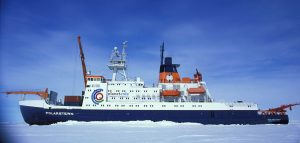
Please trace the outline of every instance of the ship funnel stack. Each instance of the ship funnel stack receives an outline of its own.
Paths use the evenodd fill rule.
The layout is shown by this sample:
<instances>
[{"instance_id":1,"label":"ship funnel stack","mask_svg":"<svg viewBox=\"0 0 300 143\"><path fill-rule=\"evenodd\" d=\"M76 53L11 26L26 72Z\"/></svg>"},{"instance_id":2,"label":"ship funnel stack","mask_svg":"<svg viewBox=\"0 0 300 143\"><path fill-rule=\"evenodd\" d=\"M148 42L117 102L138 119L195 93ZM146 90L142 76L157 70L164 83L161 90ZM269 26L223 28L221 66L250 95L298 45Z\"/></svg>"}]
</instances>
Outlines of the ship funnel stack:
<instances>
[{"instance_id":1,"label":"ship funnel stack","mask_svg":"<svg viewBox=\"0 0 300 143\"><path fill-rule=\"evenodd\" d=\"M162 83L175 83L180 82L180 77L178 71L177 73L177 68L181 65L177 64L173 64L172 61L172 57L165 57L164 63L163 65L163 60L164 44L162 44L161 49L161 63L160 67L159 82Z\"/></svg>"},{"instance_id":2,"label":"ship funnel stack","mask_svg":"<svg viewBox=\"0 0 300 143\"><path fill-rule=\"evenodd\" d=\"M118 48L119 47L114 47L113 51L112 52L110 60L108 65L109 69L113 71L112 81L116 81L118 80L122 81L123 80L128 81L126 71L127 70L126 59L126 55L127 55L125 50L127 47L127 41L124 41L122 47L122 52L120 55Z\"/></svg>"}]
</instances>

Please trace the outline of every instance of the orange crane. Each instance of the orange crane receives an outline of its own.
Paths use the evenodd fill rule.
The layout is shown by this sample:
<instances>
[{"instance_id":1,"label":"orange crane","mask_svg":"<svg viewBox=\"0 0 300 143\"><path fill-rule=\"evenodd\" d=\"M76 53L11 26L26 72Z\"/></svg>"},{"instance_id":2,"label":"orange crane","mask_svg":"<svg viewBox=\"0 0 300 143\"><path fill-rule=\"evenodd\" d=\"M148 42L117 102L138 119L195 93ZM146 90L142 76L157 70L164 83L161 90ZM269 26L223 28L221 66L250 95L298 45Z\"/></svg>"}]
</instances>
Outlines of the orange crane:
<instances>
[{"instance_id":1,"label":"orange crane","mask_svg":"<svg viewBox=\"0 0 300 143\"><path fill-rule=\"evenodd\" d=\"M86 77L87 73L85 62L85 59L82 47L80 36L77 37L80 51L80 55L81 59L82 67L84 79L84 85L86 88L87 81Z\"/></svg>"},{"instance_id":2,"label":"orange crane","mask_svg":"<svg viewBox=\"0 0 300 143\"><path fill-rule=\"evenodd\" d=\"M194 74L194 78L196 82L201 81L202 81L202 75L198 70L197 68L196 70L196 74Z\"/></svg>"},{"instance_id":3,"label":"orange crane","mask_svg":"<svg viewBox=\"0 0 300 143\"><path fill-rule=\"evenodd\" d=\"M47 99L49 96L48 92L48 88L47 88L43 91L13 91L5 92L3 93L10 94L21 94L25 95L28 94L37 95L41 97L43 99Z\"/></svg>"},{"instance_id":4,"label":"orange crane","mask_svg":"<svg viewBox=\"0 0 300 143\"><path fill-rule=\"evenodd\" d=\"M287 111L286 109L292 110L292 107L298 105L300 105L300 103L296 103L292 104L288 104L282 105L279 107L275 108L271 108L267 110L260 110L261 113L267 115L271 115L280 114L284 115Z\"/></svg>"}]
</instances>

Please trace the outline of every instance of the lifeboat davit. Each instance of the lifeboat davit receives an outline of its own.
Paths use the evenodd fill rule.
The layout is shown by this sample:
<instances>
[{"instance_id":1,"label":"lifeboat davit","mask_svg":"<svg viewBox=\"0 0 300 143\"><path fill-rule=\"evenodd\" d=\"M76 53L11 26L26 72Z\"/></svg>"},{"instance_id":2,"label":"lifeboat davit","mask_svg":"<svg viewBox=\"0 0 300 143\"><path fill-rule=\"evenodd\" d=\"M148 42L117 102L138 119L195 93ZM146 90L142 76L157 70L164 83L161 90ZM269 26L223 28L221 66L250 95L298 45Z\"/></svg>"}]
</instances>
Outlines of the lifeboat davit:
<instances>
[{"instance_id":1,"label":"lifeboat davit","mask_svg":"<svg viewBox=\"0 0 300 143\"><path fill-rule=\"evenodd\" d=\"M180 91L176 90L163 90L162 93L163 96L179 96L180 95Z\"/></svg>"},{"instance_id":2,"label":"lifeboat davit","mask_svg":"<svg viewBox=\"0 0 300 143\"><path fill-rule=\"evenodd\" d=\"M189 88L188 91L189 94L202 94L206 92L205 88L202 86L201 86L197 88Z\"/></svg>"}]
</instances>

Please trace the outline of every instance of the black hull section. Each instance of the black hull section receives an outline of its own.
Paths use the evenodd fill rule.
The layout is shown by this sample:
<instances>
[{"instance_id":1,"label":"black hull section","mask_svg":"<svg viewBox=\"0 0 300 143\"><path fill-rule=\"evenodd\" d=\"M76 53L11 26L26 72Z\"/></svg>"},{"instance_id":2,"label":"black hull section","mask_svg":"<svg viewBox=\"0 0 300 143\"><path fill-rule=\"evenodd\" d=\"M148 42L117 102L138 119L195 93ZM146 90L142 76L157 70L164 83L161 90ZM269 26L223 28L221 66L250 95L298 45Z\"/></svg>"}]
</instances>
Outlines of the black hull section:
<instances>
[{"instance_id":1,"label":"black hull section","mask_svg":"<svg viewBox=\"0 0 300 143\"><path fill-rule=\"evenodd\" d=\"M259 115L257 111L247 110L186 110L92 110L70 109L45 109L41 108L24 106L20 106L21 111L25 122L31 125L35 124L40 125L45 125L72 120L77 121L140 121L144 120L159 121L164 121L162 120L177 122L191 122L205 124L226 124L224 125L233 124L288 124L289 120L287 115Z\"/></svg>"}]
</instances>

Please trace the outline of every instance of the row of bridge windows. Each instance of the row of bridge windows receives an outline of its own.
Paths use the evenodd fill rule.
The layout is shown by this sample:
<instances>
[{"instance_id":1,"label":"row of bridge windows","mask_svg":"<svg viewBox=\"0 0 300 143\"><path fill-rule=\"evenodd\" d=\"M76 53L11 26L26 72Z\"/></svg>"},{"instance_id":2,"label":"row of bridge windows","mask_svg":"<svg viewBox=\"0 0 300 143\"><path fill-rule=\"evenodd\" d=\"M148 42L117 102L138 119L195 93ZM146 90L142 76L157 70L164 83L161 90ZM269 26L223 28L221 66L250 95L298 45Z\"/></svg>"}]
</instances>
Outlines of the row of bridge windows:
<instances>
[{"instance_id":1,"label":"row of bridge windows","mask_svg":"<svg viewBox=\"0 0 300 143\"><path fill-rule=\"evenodd\" d=\"M134 85L139 86L143 86L143 84L138 83L140 84L134 84L130 83L132 84L122 83L123 84L119 83L111 83L107 85L118 85L118 86L122 85L127 86L128 85L133 86Z\"/></svg>"}]
</instances>

